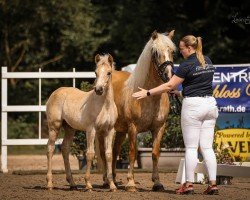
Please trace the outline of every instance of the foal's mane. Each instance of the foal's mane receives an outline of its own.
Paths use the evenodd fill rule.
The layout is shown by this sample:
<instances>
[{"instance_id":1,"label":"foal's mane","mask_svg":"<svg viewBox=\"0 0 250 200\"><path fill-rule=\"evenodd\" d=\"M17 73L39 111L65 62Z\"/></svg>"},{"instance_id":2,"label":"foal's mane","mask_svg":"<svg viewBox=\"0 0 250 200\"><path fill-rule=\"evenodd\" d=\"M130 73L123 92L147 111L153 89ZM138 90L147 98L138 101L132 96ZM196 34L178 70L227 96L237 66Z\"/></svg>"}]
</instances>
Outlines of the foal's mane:
<instances>
[{"instance_id":1,"label":"foal's mane","mask_svg":"<svg viewBox=\"0 0 250 200\"><path fill-rule=\"evenodd\" d=\"M150 39L145 46L138 60L135 68L131 75L129 77L125 84L130 90L134 91L138 89L138 87L143 87L144 84L148 76L151 61L151 57L152 53L157 52L158 54L162 54L162 52L166 51L167 47L174 51L176 49L175 45L169 37L163 34L158 33L156 38L154 41L151 37Z\"/></svg>"},{"instance_id":2,"label":"foal's mane","mask_svg":"<svg viewBox=\"0 0 250 200\"><path fill-rule=\"evenodd\" d=\"M112 66L109 61L109 56L111 55L107 54L102 54L104 55L100 55L100 62L99 60L98 64L103 65L104 64L111 65L113 71L115 68L115 64L116 63L112 62ZM97 69L97 64L96 67Z\"/></svg>"}]
</instances>

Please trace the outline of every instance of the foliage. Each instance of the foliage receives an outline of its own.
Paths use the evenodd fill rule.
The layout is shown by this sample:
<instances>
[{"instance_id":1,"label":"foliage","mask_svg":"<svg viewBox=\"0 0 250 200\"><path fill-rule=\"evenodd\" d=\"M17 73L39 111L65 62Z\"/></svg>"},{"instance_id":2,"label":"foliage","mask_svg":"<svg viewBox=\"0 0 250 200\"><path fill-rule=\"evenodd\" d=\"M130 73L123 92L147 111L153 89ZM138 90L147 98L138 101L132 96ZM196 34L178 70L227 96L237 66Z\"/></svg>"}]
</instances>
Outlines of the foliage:
<instances>
[{"instance_id":1,"label":"foliage","mask_svg":"<svg viewBox=\"0 0 250 200\"><path fill-rule=\"evenodd\" d=\"M180 114L178 115L177 115L172 112L170 112L167 122L167 126L165 130L165 132L162 139L161 146L167 148L184 148L184 144L183 139L181 128L181 123L180 125L181 118Z\"/></svg>"},{"instance_id":2,"label":"foliage","mask_svg":"<svg viewBox=\"0 0 250 200\"><path fill-rule=\"evenodd\" d=\"M36 135L37 131L37 125L28 121L27 115L25 116L20 116L16 119L14 120L10 118L8 121L8 138L11 139L19 139L34 138L39 137Z\"/></svg>"},{"instance_id":3,"label":"foliage","mask_svg":"<svg viewBox=\"0 0 250 200\"><path fill-rule=\"evenodd\" d=\"M75 156L85 156L87 147L87 144L86 133L82 131L77 131L74 137L73 142L71 148L71 154Z\"/></svg>"},{"instance_id":4,"label":"foliage","mask_svg":"<svg viewBox=\"0 0 250 200\"><path fill-rule=\"evenodd\" d=\"M80 85L80 89L83 91L87 92L93 89L93 85L88 82L84 81L82 81Z\"/></svg>"},{"instance_id":5,"label":"foliage","mask_svg":"<svg viewBox=\"0 0 250 200\"><path fill-rule=\"evenodd\" d=\"M129 153L129 142L128 138L126 138L123 143L121 147L121 150L119 155L119 159L122 160L130 160L128 159Z\"/></svg>"},{"instance_id":6,"label":"foliage","mask_svg":"<svg viewBox=\"0 0 250 200\"><path fill-rule=\"evenodd\" d=\"M98 12L98 7L94 7L90 0L79 1L75 0L71 1L54 0L50 1L23 1L19 0L13 1L6 1L4 0L0 2L0 24L2 28L0 33L1 37L1 49L0 59L1 65L6 65L10 71L29 71L50 65L53 67L53 70L59 71L61 67L76 65L84 61L91 61L93 54L101 43L102 43L108 38L108 34L103 34L104 25L100 23L96 23L96 16Z\"/></svg>"}]
</instances>

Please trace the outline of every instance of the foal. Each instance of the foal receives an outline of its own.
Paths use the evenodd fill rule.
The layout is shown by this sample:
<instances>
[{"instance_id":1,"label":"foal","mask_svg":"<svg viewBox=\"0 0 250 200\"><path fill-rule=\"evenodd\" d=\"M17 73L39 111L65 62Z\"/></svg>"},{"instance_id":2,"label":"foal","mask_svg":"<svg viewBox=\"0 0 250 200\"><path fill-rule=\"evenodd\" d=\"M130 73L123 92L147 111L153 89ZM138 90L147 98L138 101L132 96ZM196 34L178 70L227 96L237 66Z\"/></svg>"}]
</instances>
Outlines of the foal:
<instances>
[{"instance_id":1,"label":"foal","mask_svg":"<svg viewBox=\"0 0 250 200\"><path fill-rule=\"evenodd\" d=\"M55 142L58 136L61 127L63 127L65 131L65 135L62 144L62 152L66 174L66 179L69 183L71 188L76 188L76 184L74 183L70 167L69 158L70 147L76 130L86 131L87 139L87 151L86 155L87 159L87 166L85 178L86 186L87 189L91 190L92 186L90 182L90 173L91 163L93 160L95 152L94 147L94 140L96 135L100 145L100 153L103 161L106 160L104 164L105 176L103 180L109 184L111 191L117 190L114 184L112 174L112 145L115 133L114 126L118 115L117 112L117 108L114 102L113 89L111 82L111 78L114 64L112 56L108 54L101 57L98 53L95 57L95 62L97 66L95 71L96 77L94 90L88 92L84 92L78 89L70 87L62 87L53 92L49 98L46 105L47 106L46 111L48 123L49 137L47 148L48 171L47 174L47 186L50 191L53 187L52 178L52 158L55 147Z\"/></svg>"}]
</instances>

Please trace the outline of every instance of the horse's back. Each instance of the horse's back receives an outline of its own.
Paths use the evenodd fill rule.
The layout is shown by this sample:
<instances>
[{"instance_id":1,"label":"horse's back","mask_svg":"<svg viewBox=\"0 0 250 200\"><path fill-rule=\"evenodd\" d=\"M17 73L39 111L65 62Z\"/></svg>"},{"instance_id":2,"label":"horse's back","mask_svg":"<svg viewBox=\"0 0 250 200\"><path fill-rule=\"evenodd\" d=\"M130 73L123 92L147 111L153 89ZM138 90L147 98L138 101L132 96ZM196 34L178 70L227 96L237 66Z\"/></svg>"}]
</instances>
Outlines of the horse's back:
<instances>
[{"instance_id":1,"label":"horse's back","mask_svg":"<svg viewBox=\"0 0 250 200\"><path fill-rule=\"evenodd\" d=\"M66 105L69 103L74 106L79 107L79 102L81 102L85 101L87 94L86 96L87 93L80 90L76 88L70 87L61 87L54 91L50 96L46 104L46 111L47 117L53 119L57 120L62 119L63 110L65 109L65 105Z\"/></svg>"}]
</instances>

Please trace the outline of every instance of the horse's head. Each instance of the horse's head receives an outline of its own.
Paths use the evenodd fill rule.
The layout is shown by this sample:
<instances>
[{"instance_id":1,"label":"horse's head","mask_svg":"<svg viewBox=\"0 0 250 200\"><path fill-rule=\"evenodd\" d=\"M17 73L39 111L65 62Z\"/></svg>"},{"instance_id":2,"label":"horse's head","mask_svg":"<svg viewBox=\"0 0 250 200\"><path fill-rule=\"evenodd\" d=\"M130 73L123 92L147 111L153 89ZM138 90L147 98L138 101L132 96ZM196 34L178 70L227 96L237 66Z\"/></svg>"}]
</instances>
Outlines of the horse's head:
<instances>
[{"instance_id":1,"label":"horse's head","mask_svg":"<svg viewBox=\"0 0 250 200\"><path fill-rule=\"evenodd\" d=\"M176 49L175 45L172 41L172 39L174 35L174 30L173 30L169 33L164 33L162 34L155 31L153 32L151 37L152 41L152 47L151 54L152 58L151 59L156 70L159 76L164 82L168 82L173 75L173 53Z\"/></svg>"},{"instance_id":2,"label":"horse's head","mask_svg":"<svg viewBox=\"0 0 250 200\"><path fill-rule=\"evenodd\" d=\"M111 79L112 72L114 64L113 57L109 54L105 55L101 55L97 54L95 57L95 61L96 65L97 66L95 71L96 77L94 89L97 95L102 95L106 90L109 85L110 84L108 84Z\"/></svg>"}]
</instances>

